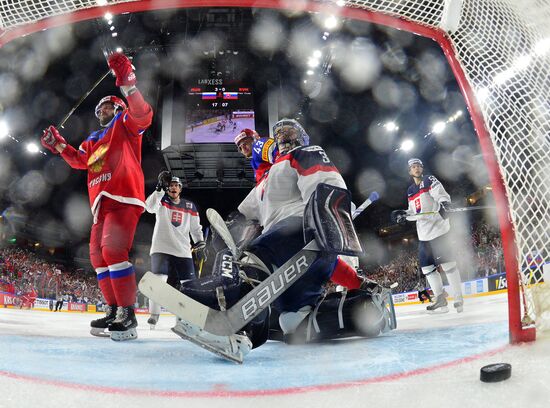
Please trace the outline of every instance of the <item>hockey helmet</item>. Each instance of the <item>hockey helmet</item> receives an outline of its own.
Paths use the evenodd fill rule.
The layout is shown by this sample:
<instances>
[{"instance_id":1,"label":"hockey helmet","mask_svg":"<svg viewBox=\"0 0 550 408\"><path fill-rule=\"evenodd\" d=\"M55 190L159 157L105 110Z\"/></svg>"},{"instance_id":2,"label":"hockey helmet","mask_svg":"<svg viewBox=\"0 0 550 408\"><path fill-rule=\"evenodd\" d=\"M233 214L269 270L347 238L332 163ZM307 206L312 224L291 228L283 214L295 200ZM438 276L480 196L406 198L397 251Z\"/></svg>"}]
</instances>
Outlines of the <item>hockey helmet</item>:
<instances>
[{"instance_id":1,"label":"hockey helmet","mask_svg":"<svg viewBox=\"0 0 550 408\"><path fill-rule=\"evenodd\" d=\"M273 136L278 147L280 153L285 153L297 146L309 146L309 136L301 125L296 120L284 118L278 121L273 127Z\"/></svg>"},{"instance_id":2,"label":"hockey helmet","mask_svg":"<svg viewBox=\"0 0 550 408\"><path fill-rule=\"evenodd\" d=\"M179 184L181 189L183 186L183 185L179 177L175 176L172 176L170 182L170 184L175 182Z\"/></svg>"},{"instance_id":3,"label":"hockey helmet","mask_svg":"<svg viewBox=\"0 0 550 408\"><path fill-rule=\"evenodd\" d=\"M105 103L109 102L113 104L114 106L115 111L120 109L121 110L125 110L127 107L125 103L122 99L118 97L113 95L109 95L102 98L98 103L95 109L95 114L99 119L99 110L101 106Z\"/></svg>"},{"instance_id":4,"label":"hockey helmet","mask_svg":"<svg viewBox=\"0 0 550 408\"><path fill-rule=\"evenodd\" d=\"M408 167L409 169L412 165L417 164L423 167L424 167L423 164L421 160L417 158L412 158L408 160Z\"/></svg>"},{"instance_id":5,"label":"hockey helmet","mask_svg":"<svg viewBox=\"0 0 550 408\"><path fill-rule=\"evenodd\" d=\"M251 138L254 140L256 140L260 138L258 133L254 130L246 128L247 129L242 129L240 132L234 139L235 144L238 146L242 140L244 140L247 138Z\"/></svg>"}]
</instances>

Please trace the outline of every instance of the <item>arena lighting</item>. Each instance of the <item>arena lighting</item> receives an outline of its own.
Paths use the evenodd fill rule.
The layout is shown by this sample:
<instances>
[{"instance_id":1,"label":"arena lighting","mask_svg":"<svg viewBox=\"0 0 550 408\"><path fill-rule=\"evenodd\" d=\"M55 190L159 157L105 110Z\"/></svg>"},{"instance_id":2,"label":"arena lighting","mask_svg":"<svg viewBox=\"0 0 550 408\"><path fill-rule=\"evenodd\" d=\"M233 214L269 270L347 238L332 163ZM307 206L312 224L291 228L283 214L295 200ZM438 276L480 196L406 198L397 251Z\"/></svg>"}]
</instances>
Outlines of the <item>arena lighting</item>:
<instances>
[{"instance_id":1,"label":"arena lighting","mask_svg":"<svg viewBox=\"0 0 550 408\"><path fill-rule=\"evenodd\" d=\"M308 75L313 75L314 73L314 71L313 70L309 70L305 73Z\"/></svg>"},{"instance_id":2,"label":"arena lighting","mask_svg":"<svg viewBox=\"0 0 550 408\"><path fill-rule=\"evenodd\" d=\"M341 7L345 6L345 0L337 0L336 2L336 6L337 4L340 8Z\"/></svg>"},{"instance_id":3,"label":"arena lighting","mask_svg":"<svg viewBox=\"0 0 550 408\"><path fill-rule=\"evenodd\" d=\"M123 50L122 47L116 47L116 52L120 53L124 51Z\"/></svg>"},{"instance_id":4,"label":"arena lighting","mask_svg":"<svg viewBox=\"0 0 550 408\"><path fill-rule=\"evenodd\" d=\"M107 0L97 0L96 4L99 6L105 6L107 4Z\"/></svg>"},{"instance_id":5,"label":"arena lighting","mask_svg":"<svg viewBox=\"0 0 550 408\"><path fill-rule=\"evenodd\" d=\"M326 29L331 30L337 27L338 23L338 21L335 16L331 15L327 17L324 22L324 25Z\"/></svg>"},{"instance_id":6,"label":"arena lighting","mask_svg":"<svg viewBox=\"0 0 550 408\"><path fill-rule=\"evenodd\" d=\"M2 139L9 135L9 127L8 127L6 122L4 121L0 121L0 139Z\"/></svg>"},{"instance_id":7,"label":"arena lighting","mask_svg":"<svg viewBox=\"0 0 550 408\"><path fill-rule=\"evenodd\" d=\"M399 128L395 122L391 121L389 122L388 122L383 126L385 127L387 131L391 132L393 131L397 131Z\"/></svg>"},{"instance_id":8,"label":"arena lighting","mask_svg":"<svg viewBox=\"0 0 550 408\"><path fill-rule=\"evenodd\" d=\"M319 50L315 50L313 53L313 57L317 59L318 59L322 56L322 52Z\"/></svg>"},{"instance_id":9,"label":"arena lighting","mask_svg":"<svg viewBox=\"0 0 550 408\"><path fill-rule=\"evenodd\" d=\"M118 36L117 32L113 32L112 35L112 37L117 37Z\"/></svg>"},{"instance_id":10,"label":"arena lighting","mask_svg":"<svg viewBox=\"0 0 550 408\"><path fill-rule=\"evenodd\" d=\"M319 61L317 59L313 58L309 58L307 63L309 67L314 68L318 66L319 65Z\"/></svg>"},{"instance_id":11,"label":"arena lighting","mask_svg":"<svg viewBox=\"0 0 550 408\"><path fill-rule=\"evenodd\" d=\"M444 122L436 122L433 127L432 130L433 133L439 134L443 132L446 126L446 123Z\"/></svg>"},{"instance_id":12,"label":"arena lighting","mask_svg":"<svg viewBox=\"0 0 550 408\"><path fill-rule=\"evenodd\" d=\"M26 145L26 147L27 151L32 154L35 154L39 152L39 149L35 142L31 142Z\"/></svg>"},{"instance_id":13,"label":"arena lighting","mask_svg":"<svg viewBox=\"0 0 550 408\"><path fill-rule=\"evenodd\" d=\"M412 140L408 139L404 140L403 140L401 144L400 149L405 152L411 151L414 147L414 143Z\"/></svg>"},{"instance_id":14,"label":"arena lighting","mask_svg":"<svg viewBox=\"0 0 550 408\"><path fill-rule=\"evenodd\" d=\"M109 12L108 12L104 15L104 19L109 21L110 19L112 22L113 17L113 14Z\"/></svg>"}]
</instances>

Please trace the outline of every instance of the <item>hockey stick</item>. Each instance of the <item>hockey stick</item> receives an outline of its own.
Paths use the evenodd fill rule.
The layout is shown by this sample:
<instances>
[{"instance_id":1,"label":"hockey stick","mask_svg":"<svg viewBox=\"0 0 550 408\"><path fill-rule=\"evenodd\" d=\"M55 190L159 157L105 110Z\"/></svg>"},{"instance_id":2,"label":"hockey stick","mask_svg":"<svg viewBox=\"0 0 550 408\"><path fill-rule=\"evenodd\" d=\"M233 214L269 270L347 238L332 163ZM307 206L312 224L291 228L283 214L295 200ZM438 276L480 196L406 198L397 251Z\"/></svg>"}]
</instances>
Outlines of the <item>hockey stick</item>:
<instances>
[{"instance_id":1,"label":"hockey stick","mask_svg":"<svg viewBox=\"0 0 550 408\"><path fill-rule=\"evenodd\" d=\"M237 246L225 222L218 212L214 209L210 208L206 212L207 218L211 225L212 229L218 233L226 245L229 249L234 259L238 259L240 254L238 250Z\"/></svg>"},{"instance_id":2,"label":"hockey stick","mask_svg":"<svg viewBox=\"0 0 550 408\"><path fill-rule=\"evenodd\" d=\"M92 86L80 99L58 124L57 127L59 129L63 128L64 125L76 110L82 103L93 91L111 72L110 68L109 70L102 75Z\"/></svg>"},{"instance_id":3,"label":"hockey stick","mask_svg":"<svg viewBox=\"0 0 550 408\"><path fill-rule=\"evenodd\" d=\"M140 281L138 285L141 293L160 304L180 318L189 322L212 334L225 336L234 334L248 323L262 311L272 303L307 271L313 262L317 259L319 248L313 239L301 250L230 308L224 311L212 309L193 299L166 284L151 272L147 272ZM360 206L364 209L378 199L378 194L372 195ZM353 219L358 215L356 210Z\"/></svg>"},{"instance_id":4,"label":"hockey stick","mask_svg":"<svg viewBox=\"0 0 550 408\"><path fill-rule=\"evenodd\" d=\"M444 212L450 213L454 213L461 212L478 210L487 209L496 209L496 207L492 206L475 206L471 207L466 207L452 208ZM416 216L417 217L421 216L439 214L439 211L434 211L430 212L424 212L413 214L407 215L407 220L412 221L414 221Z\"/></svg>"}]
</instances>

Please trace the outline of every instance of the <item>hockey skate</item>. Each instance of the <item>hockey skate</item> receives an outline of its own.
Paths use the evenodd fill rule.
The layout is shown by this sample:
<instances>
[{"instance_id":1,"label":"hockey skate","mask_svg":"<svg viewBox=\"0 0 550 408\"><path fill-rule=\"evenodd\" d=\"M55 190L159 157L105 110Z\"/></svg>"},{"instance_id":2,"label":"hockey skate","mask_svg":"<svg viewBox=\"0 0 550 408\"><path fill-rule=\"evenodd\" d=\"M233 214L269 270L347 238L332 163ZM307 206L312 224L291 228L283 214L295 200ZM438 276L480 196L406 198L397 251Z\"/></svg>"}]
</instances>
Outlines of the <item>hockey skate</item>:
<instances>
[{"instance_id":1,"label":"hockey skate","mask_svg":"<svg viewBox=\"0 0 550 408\"><path fill-rule=\"evenodd\" d=\"M248 354L252 347L250 339L245 335L235 334L228 336L220 336L214 335L203 330L197 326L179 319L172 331L184 339L188 340L217 355L231 361L242 364L244 356Z\"/></svg>"},{"instance_id":2,"label":"hockey skate","mask_svg":"<svg viewBox=\"0 0 550 408\"><path fill-rule=\"evenodd\" d=\"M150 326L150 330L154 330L159 319L159 314L151 314L147 322Z\"/></svg>"},{"instance_id":3,"label":"hockey skate","mask_svg":"<svg viewBox=\"0 0 550 408\"><path fill-rule=\"evenodd\" d=\"M95 336L102 337L110 337L110 333L107 331L109 327L114 321L116 317L117 306L115 305L111 306L106 304L105 309L106 316L102 318L94 320L90 323L91 328L90 333Z\"/></svg>"},{"instance_id":4,"label":"hockey skate","mask_svg":"<svg viewBox=\"0 0 550 408\"><path fill-rule=\"evenodd\" d=\"M434 303L428 306L427 306L426 310L429 312L446 313L448 312L448 308L447 306L448 304L446 299L445 294L442 294L438 295Z\"/></svg>"},{"instance_id":5,"label":"hockey skate","mask_svg":"<svg viewBox=\"0 0 550 408\"><path fill-rule=\"evenodd\" d=\"M458 314L463 312L463 304L464 306L463 298L461 297L456 297L454 302L453 305Z\"/></svg>"},{"instance_id":6,"label":"hockey skate","mask_svg":"<svg viewBox=\"0 0 550 408\"><path fill-rule=\"evenodd\" d=\"M116 318L110 326L109 328L110 334L111 339L115 341L122 341L136 339L137 337L137 330L136 332L137 322L133 307L130 306L126 307L118 307L116 314Z\"/></svg>"}]
</instances>

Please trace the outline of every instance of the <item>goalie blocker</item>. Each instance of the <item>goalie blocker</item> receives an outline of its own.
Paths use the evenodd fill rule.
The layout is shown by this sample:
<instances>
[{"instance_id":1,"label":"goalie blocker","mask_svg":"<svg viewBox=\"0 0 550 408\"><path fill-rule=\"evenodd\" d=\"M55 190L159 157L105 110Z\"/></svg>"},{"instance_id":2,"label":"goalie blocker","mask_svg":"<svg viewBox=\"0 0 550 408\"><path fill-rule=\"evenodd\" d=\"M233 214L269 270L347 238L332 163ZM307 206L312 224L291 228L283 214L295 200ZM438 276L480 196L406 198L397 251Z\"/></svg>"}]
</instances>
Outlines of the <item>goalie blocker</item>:
<instances>
[{"instance_id":1,"label":"goalie blocker","mask_svg":"<svg viewBox=\"0 0 550 408\"><path fill-rule=\"evenodd\" d=\"M162 299L162 285L147 274L140 283L141 290L181 318L217 335L230 335L244 328L252 339L253 346L257 347L267 339L269 312L268 306L272 304L280 313L295 312L305 306L315 308L323 290L323 285L330 276L337 254L357 255L362 249L353 226L350 214L351 201L348 190L320 184L309 201L304 219L304 228L296 227L297 218L290 219L279 228L267 232L252 242L237 262L225 251L216 262L216 268L211 277L187 282L182 286L182 296L177 299ZM361 291L359 304L374 304L374 297L378 300L380 314L375 318L378 322L383 315L383 321L376 333L394 327L393 311L379 295ZM365 335L355 330L358 326L349 324L346 331L339 328L351 320L340 318L338 313L333 313L337 337L347 331L348 335ZM334 306L329 302L316 309L316 317L331 315L323 312L333 307L342 312L352 303L340 302ZM317 240L303 247L303 233L308 237L312 233ZM280 255L276 248L291 248L292 252ZM274 265L280 265L273 273ZM317 324L321 331L324 326ZM267 251L273 258L266 256Z\"/></svg>"}]
</instances>

